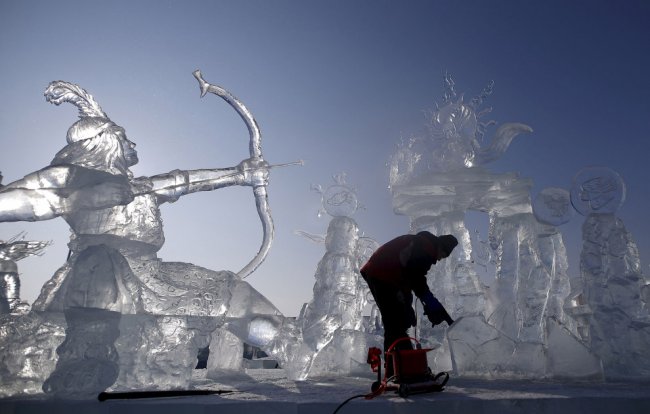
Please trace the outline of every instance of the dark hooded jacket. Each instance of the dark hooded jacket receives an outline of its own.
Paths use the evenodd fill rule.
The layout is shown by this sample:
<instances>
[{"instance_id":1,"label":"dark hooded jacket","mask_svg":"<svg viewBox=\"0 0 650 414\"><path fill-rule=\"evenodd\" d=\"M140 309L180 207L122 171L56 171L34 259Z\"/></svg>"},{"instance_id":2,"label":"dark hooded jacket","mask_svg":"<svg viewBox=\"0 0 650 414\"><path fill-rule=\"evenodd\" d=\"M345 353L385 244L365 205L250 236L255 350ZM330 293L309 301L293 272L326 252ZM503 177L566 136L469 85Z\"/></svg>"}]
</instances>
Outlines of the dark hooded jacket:
<instances>
[{"instance_id":1,"label":"dark hooded jacket","mask_svg":"<svg viewBox=\"0 0 650 414\"><path fill-rule=\"evenodd\" d=\"M388 242L375 251L368 261L361 269L362 276L369 282L376 280L391 285L405 292L413 292L420 299L430 292L427 282L426 275L432 265L449 253L457 244L457 240L452 236L445 236L437 237L428 232L424 231L417 234L400 236Z\"/></svg>"}]
</instances>

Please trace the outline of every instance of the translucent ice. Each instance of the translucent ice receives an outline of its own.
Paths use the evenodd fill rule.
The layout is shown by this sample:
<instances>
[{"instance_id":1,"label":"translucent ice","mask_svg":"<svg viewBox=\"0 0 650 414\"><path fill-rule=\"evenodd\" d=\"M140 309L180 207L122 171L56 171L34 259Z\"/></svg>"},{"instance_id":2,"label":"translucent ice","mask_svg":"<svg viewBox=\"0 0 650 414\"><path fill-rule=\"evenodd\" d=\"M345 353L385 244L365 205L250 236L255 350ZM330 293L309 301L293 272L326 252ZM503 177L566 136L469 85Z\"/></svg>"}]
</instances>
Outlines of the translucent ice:
<instances>
[{"instance_id":1,"label":"translucent ice","mask_svg":"<svg viewBox=\"0 0 650 414\"><path fill-rule=\"evenodd\" d=\"M355 190L345 183L345 174L340 174L334 177L336 183L323 190L320 186L315 187L321 195L322 207L320 214L327 213L331 218L324 241L325 252L316 269L312 300L305 305L297 321L300 325L304 343L311 351L313 359L309 374L314 375L351 373L351 360L363 361L366 343L374 338L376 330L363 325L363 311L368 301L368 289L359 272L359 267L378 245L374 240L367 238L360 238L357 224L351 216L359 208Z\"/></svg>"},{"instance_id":2,"label":"translucent ice","mask_svg":"<svg viewBox=\"0 0 650 414\"><path fill-rule=\"evenodd\" d=\"M530 192L533 182L514 173L495 173L486 169L486 165L504 153L518 134L533 131L530 127L518 123L502 124L488 145L483 145L482 140L490 124L478 121L487 111L479 111L479 107L492 92L491 84L478 96L467 103L455 90L453 81L448 75L445 79L447 88L443 102L432 113L428 136L413 138L400 144L391 161L390 179L394 211L410 218L412 232L427 230L435 234L453 234L459 239L459 246L450 257L432 267L428 276L430 288L455 318L462 318L450 328L446 340L441 329L420 326L421 335L436 347L435 354L450 355L456 373L477 376L525 377L553 376L553 372L547 372L547 321L556 319L571 335L577 335L578 325L563 309L570 292L566 251L562 237L555 227L571 216L569 199L567 191L546 190L536 200L534 210ZM471 210L486 213L489 219L489 253L478 252L489 257L496 270L495 278L487 290L477 276L470 234L466 226L466 212Z\"/></svg>"},{"instance_id":3,"label":"translucent ice","mask_svg":"<svg viewBox=\"0 0 650 414\"><path fill-rule=\"evenodd\" d=\"M364 306L364 296L360 290L360 279L355 255L358 236L356 223L349 217L337 217L332 219L329 226L326 241L326 252L318 265L316 272L316 281L314 287L314 298L306 307L301 320L304 339L316 352L332 339L332 335L338 328L359 329L362 321L361 312Z\"/></svg>"},{"instance_id":4,"label":"translucent ice","mask_svg":"<svg viewBox=\"0 0 650 414\"><path fill-rule=\"evenodd\" d=\"M650 340L650 324L647 317L642 294L646 288L646 282L641 271L637 246L621 220L612 214L589 214L583 225L583 249L581 255L581 272L584 300L589 310L586 328L588 332L584 335L590 348L602 359L606 378L650 376L650 358L647 351Z\"/></svg>"},{"instance_id":5,"label":"translucent ice","mask_svg":"<svg viewBox=\"0 0 650 414\"><path fill-rule=\"evenodd\" d=\"M291 359L287 353L299 348L296 344L301 338L273 305L242 279L260 265L269 249L274 232L266 195L269 168L261 153L261 134L252 114L238 99L222 88L205 82L200 72L195 71L202 95L212 93L224 99L241 116L250 134L250 156L234 167L182 171L176 170L154 176L134 178L130 168L139 161L134 143L127 139L125 129L113 122L90 94L77 85L62 81L52 82L45 91L46 100L57 105L66 102L78 107L80 119L68 129L66 146L58 152L49 166L0 188L0 221L35 221L62 217L72 229L69 259L44 286L34 306L36 311L65 313L66 338L57 349L58 359L53 372L46 363L35 376L45 381L43 390L54 395L91 395L112 385L116 389L140 389L150 387L187 387L198 349L210 343L212 332L219 328L228 329L240 339L269 347L268 352L282 361L299 364L301 358ZM159 205L172 202L189 193L213 190L234 185L252 186L263 231L263 243L255 257L238 273L205 269L191 264L163 262L155 255L165 242ZM9 352L18 352L21 342L7 339ZM292 364L290 371L299 374L304 368ZM213 339L217 343L223 338L221 330ZM36 335L38 327L33 326L28 335ZM9 370L15 378L21 374Z\"/></svg>"},{"instance_id":6,"label":"translucent ice","mask_svg":"<svg viewBox=\"0 0 650 414\"><path fill-rule=\"evenodd\" d=\"M560 324L555 320L550 320L547 324L547 352L548 356L547 361L547 372L552 373L555 378L575 378L603 380L603 368L601 360L596 356L576 337L567 329Z\"/></svg>"},{"instance_id":7,"label":"translucent ice","mask_svg":"<svg viewBox=\"0 0 650 414\"><path fill-rule=\"evenodd\" d=\"M65 337L65 321L63 313L46 312L32 312L25 314L12 314L0 315L0 349L2 349L2 358L0 358L0 396L5 397L21 393L30 394L41 394L43 382L47 379L55 368L57 361L56 349L60 346Z\"/></svg>"},{"instance_id":8,"label":"translucent ice","mask_svg":"<svg viewBox=\"0 0 650 414\"><path fill-rule=\"evenodd\" d=\"M544 374L545 366L543 349L541 344L535 345L521 344L487 323L481 316L471 316L457 319L447 332L455 372L465 376L494 378L505 377L542 378Z\"/></svg>"},{"instance_id":9,"label":"translucent ice","mask_svg":"<svg viewBox=\"0 0 650 414\"><path fill-rule=\"evenodd\" d=\"M457 94L451 76L447 75L445 79L446 92L443 101L431 115L428 126L429 132L428 136L412 138L401 143L391 160L390 169L390 186L402 184L418 176L432 172L446 172L484 165L501 157L518 134L533 131L527 125L516 123L507 123L500 126L489 144L485 145L483 141L486 130L495 121L480 121L492 108L481 109L484 100L492 93L493 83L491 83L478 95L466 103L462 94Z\"/></svg>"},{"instance_id":10,"label":"translucent ice","mask_svg":"<svg viewBox=\"0 0 650 414\"><path fill-rule=\"evenodd\" d=\"M587 167L578 172L574 178L571 193L571 201L576 210L583 215L588 215L592 213L614 213L618 210L625 200L626 190L624 182L618 173L606 167Z\"/></svg>"},{"instance_id":11,"label":"translucent ice","mask_svg":"<svg viewBox=\"0 0 650 414\"><path fill-rule=\"evenodd\" d=\"M241 339L226 329L220 329L212 333L212 338L209 346L214 352L208 357L207 371L206 377L218 379L222 377L226 371L237 372L241 371L243 365L243 361L242 357L244 349Z\"/></svg>"},{"instance_id":12,"label":"translucent ice","mask_svg":"<svg viewBox=\"0 0 650 414\"><path fill-rule=\"evenodd\" d=\"M570 193L566 190L559 188L546 188L538 194L533 203L533 211L536 217L540 222L556 226L566 223L570 220L574 213L574 210L571 205Z\"/></svg>"},{"instance_id":13,"label":"translucent ice","mask_svg":"<svg viewBox=\"0 0 650 414\"><path fill-rule=\"evenodd\" d=\"M337 375L343 376L356 375L367 375L369 371L367 361L368 347L381 347L383 342L383 337L376 335L369 335L358 330L344 329L340 329L331 341L325 345L315 357L310 370L310 376Z\"/></svg>"},{"instance_id":14,"label":"translucent ice","mask_svg":"<svg viewBox=\"0 0 650 414\"><path fill-rule=\"evenodd\" d=\"M0 240L0 314L13 313L26 313L29 309L28 304L21 302L20 295L20 281L16 262L26 257L34 255L40 255L43 251L50 243L46 242L24 241L25 234L21 233L5 241Z\"/></svg>"},{"instance_id":15,"label":"translucent ice","mask_svg":"<svg viewBox=\"0 0 650 414\"><path fill-rule=\"evenodd\" d=\"M65 340L57 349L58 358L55 369L43 383L43 392L60 398L91 399L110 386L116 381L120 371L120 357L115 347L115 341L120 336L119 323L121 314L101 309L85 308L69 308L65 310L66 329Z\"/></svg>"},{"instance_id":16,"label":"translucent ice","mask_svg":"<svg viewBox=\"0 0 650 414\"><path fill-rule=\"evenodd\" d=\"M544 343L545 321L552 316L564 321L563 304L570 291L568 283L566 252L560 235L555 231L550 231L535 220L531 213L502 217L492 216L490 227L490 237L494 244L497 252L497 272L494 286L495 312L489 316L489 322L512 337L522 341Z\"/></svg>"}]
</instances>

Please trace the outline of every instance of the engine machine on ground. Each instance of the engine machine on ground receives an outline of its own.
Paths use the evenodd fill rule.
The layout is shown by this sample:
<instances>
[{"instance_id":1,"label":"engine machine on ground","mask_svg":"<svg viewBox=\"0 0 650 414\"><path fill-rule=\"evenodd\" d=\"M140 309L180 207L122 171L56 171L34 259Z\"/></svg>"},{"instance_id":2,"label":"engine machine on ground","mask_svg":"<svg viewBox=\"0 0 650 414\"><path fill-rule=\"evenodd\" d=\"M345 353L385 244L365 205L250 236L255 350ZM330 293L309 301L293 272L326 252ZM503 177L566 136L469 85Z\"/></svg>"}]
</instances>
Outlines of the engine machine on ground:
<instances>
[{"instance_id":1,"label":"engine machine on ground","mask_svg":"<svg viewBox=\"0 0 650 414\"><path fill-rule=\"evenodd\" d=\"M377 372L377 380L371 385L371 393L364 397L370 399L388 391L397 391L400 396L405 398L412 394L416 394L442 391L449 378L448 372L433 373L428 365L426 354L432 348L422 348L420 343L416 338L405 337L397 340L389 347L385 354L385 364L382 364L381 350L375 347L369 348L367 361L371 366L373 372ZM413 340L416 344L416 349L399 349L397 344ZM384 376L382 377L382 365L386 367Z\"/></svg>"}]
</instances>

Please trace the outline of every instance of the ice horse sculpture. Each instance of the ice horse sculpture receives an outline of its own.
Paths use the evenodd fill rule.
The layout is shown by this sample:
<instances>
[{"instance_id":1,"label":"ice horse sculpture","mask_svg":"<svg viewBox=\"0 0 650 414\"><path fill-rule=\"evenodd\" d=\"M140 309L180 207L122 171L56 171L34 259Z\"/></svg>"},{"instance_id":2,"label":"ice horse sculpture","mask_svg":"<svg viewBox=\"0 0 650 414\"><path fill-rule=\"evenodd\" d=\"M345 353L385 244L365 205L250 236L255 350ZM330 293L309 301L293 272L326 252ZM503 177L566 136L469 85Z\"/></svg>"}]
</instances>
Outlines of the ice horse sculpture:
<instances>
[{"instance_id":1,"label":"ice horse sculpture","mask_svg":"<svg viewBox=\"0 0 650 414\"><path fill-rule=\"evenodd\" d=\"M369 291L359 272L360 268L379 245L373 239L359 236L358 226L352 216L360 207L355 189L346 183L345 173L334 175L335 184L323 189L320 185L312 187L321 195L322 208L319 212L319 217L327 213L331 218L325 237L314 235L300 231L296 232L316 242L323 242L325 246L325 253L316 268L312 300L304 305L296 322L301 329L305 349L313 358L308 372L310 376L329 375L348 375L367 371L366 359L368 347L380 344L382 339L364 323L363 311L368 303Z\"/></svg>"},{"instance_id":2,"label":"ice horse sculpture","mask_svg":"<svg viewBox=\"0 0 650 414\"><path fill-rule=\"evenodd\" d=\"M491 110L480 107L493 90L492 82L477 96L467 102L456 93L453 79L446 74L444 100L431 115L428 136L412 138L400 144L390 163L390 185L395 213L410 216L412 232L427 230L435 234L453 234L459 239L459 246L449 259L431 268L428 278L431 289L457 321L444 335L441 329L422 326L422 338L429 338L429 346L438 348L431 354L437 370L453 369L457 374L488 377L539 377L568 375L583 376L599 375L598 365L576 338L562 306L570 291L565 248L561 235L554 226L541 223L533 215L530 191L533 182L514 173L492 173L485 166L503 155L518 134L532 132L532 128L520 123L507 123L500 126L487 146L482 142L486 131L493 122L480 121ZM490 222L488 239L495 258L496 275L494 285L487 290L477 277L470 235L464 222L467 210L488 213ZM576 364L563 364L549 341L559 344L587 360L585 367L572 372Z\"/></svg>"},{"instance_id":3,"label":"ice horse sculpture","mask_svg":"<svg viewBox=\"0 0 650 414\"><path fill-rule=\"evenodd\" d=\"M155 176L134 178L129 168L138 162L135 146L127 137L124 129L112 121L90 94L74 83L53 81L45 91L46 100L57 105L67 102L77 107L80 119L67 131L67 146L58 152L50 165L0 189L0 221L36 221L62 217L72 229L69 259L44 286L29 315L4 321L0 343L5 351L0 394L40 393L40 385L51 396L90 398L107 388L126 389L187 388L189 384L198 349L229 335L262 348L281 362L290 375L300 376L301 367L293 369L291 357L296 340L292 326L271 303L242 279L260 265L269 249L274 234L266 192L269 166L262 156L260 131L250 111L228 91L204 81L200 72L195 71L202 95L213 93L228 102L244 120L250 135L250 156L234 167L183 171L177 170ZM187 263L165 263L156 254L165 242L159 205L198 191L209 191L235 185L252 186L264 233L262 246L256 256L238 273L210 270ZM224 348L220 353L226 361L229 350Z\"/></svg>"}]
</instances>

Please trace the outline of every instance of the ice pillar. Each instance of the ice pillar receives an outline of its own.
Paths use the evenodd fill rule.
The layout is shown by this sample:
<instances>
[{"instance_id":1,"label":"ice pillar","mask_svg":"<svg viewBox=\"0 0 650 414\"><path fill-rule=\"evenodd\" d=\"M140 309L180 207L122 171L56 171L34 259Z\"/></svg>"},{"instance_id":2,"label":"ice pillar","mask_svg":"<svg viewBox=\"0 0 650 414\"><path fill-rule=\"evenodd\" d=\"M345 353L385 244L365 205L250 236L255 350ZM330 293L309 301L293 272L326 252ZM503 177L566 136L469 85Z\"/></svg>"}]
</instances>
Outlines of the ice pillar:
<instances>
[{"instance_id":1,"label":"ice pillar","mask_svg":"<svg viewBox=\"0 0 650 414\"><path fill-rule=\"evenodd\" d=\"M637 247L622 221L613 214L589 214L583 226L583 249L581 255L580 266L584 292L584 298L590 309L588 342L592 351L602 358L606 377L650 376L650 357L647 352L650 341L650 321L645 309L647 305L640 294L648 285L648 281L643 277Z\"/></svg>"}]
</instances>

